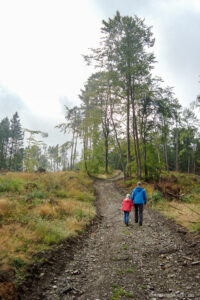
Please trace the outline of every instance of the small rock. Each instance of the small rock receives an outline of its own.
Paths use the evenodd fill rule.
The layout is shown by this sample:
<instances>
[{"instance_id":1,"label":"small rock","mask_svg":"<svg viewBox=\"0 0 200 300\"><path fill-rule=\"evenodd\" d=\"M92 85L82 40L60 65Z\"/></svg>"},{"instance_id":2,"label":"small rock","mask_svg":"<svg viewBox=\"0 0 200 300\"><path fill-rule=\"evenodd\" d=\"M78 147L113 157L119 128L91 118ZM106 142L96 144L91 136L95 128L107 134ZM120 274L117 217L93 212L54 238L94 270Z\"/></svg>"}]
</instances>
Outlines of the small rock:
<instances>
[{"instance_id":1,"label":"small rock","mask_svg":"<svg viewBox=\"0 0 200 300\"><path fill-rule=\"evenodd\" d=\"M52 286L53 289L57 289L57 286L55 285Z\"/></svg>"},{"instance_id":2,"label":"small rock","mask_svg":"<svg viewBox=\"0 0 200 300\"><path fill-rule=\"evenodd\" d=\"M81 273L80 270L75 270L75 272L74 270L72 274L75 275L79 275Z\"/></svg>"},{"instance_id":3,"label":"small rock","mask_svg":"<svg viewBox=\"0 0 200 300\"><path fill-rule=\"evenodd\" d=\"M188 297L193 298L195 297L194 294L188 294Z\"/></svg>"}]
</instances>

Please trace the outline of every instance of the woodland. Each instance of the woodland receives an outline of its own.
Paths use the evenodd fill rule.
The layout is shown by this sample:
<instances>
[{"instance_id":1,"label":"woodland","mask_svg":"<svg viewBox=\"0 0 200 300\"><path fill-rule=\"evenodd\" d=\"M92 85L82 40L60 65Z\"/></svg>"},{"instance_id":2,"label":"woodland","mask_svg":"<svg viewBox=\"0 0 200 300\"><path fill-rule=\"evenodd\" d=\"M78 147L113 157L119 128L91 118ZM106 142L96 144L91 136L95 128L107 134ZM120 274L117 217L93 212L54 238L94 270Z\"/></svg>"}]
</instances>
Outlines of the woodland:
<instances>
[{"instance_id":1,"label":"woodland","mask_svg":"<svg viewBox=\"0 0 200 300\"><path fill-rule=\"evenodd\" d=\"M48 137L47 133L22 128L20 118L17 111L10 120L6 117L0 121L0 169L10 171L26 171L30 172L40 170L52 171L81 170L85 171L89 174L108 173L115 169L123 170L124 179L131 178L134 173L139 178L149 179L158 178L163 170L200 174L200 142L199 138L198 99L185 108L181 106L173 91L172 87L166 86L162 79L154 76L153 70L156 63L156 58L151 50L155 42L151 27L146 26L144 21L137 17L121 16L118 11L113 18L102 22L100 45L97 49L90 49L89 53L84 56L86 63L93 66L96 72L91 75L80 92L81 105L70 108L65 105L65 123L55 125L59 130L67 134L65 143L61 145L49 146L40 138Z\"/></svg>"},{"instance_id":2,"label":"woodland","mask_svg":"<svg viewBox=\"0 0 200 300\"><path fill-rule=\"evenodd\" d=\"M0 261L0 299L18 299L15 286L22 295L21 299L39 299L70 299L78 295L86 299L86 294L78 288L88 282L88 294L95 299L100 297L94 293L102 293L102 299L119 299L122 295L136 299L164 298L164 293L172 299L190 299L190 291L199 296L199 252L200 208L199 204L200 164L200 146L199 115L200 95L187 107L182 107L175 95L172 87L166 86L163 79L154 75L154 67L157 62L152 50L155 41L151 27L145 26L145 21L137 17L122 16L117 11L114 17L102 22L99 48L90 49L88 54L83 55L85 62L95 70L86 81L79 95L80 105L72 107L65 106L65 123L51 124L66 135L66 142L61 145L50 146L44 141L48 136L47 132L24 128L17 111L10 119L6 116L0 122ZM122 227L121 202L123 195L132 191L138 180L142 181L147 191L149 208L145 212L145 231L138 230L133 224L126 230ZM73 261L69 252L69 245L64 242L68 238L76 237L86 229L86 225L91 225L90 239L87 247L78 246L83 250ZM180 234L186 236L186 231L156 212L156 210L192 231L197 232L192 243L188 232L188 241L180 238ZM54 246L55 256L48 264L46 254ZM130 279L126 293L121 287L122 274L126 283ZM70 285L75 275L77 279L77 288ZM22 286L28 271L29 277L28 285ZM111 264L109 269L104 255L111 255L108 260ZM111 180L98 180L94 182L93 178L111 178ZM70 261L72 265L69 269L64 265ZM135 257L131 268L127 265ZM131 255L124 258L124 251ZM103 282L93 278L105 278ZM90 269L85 269L85 261ZM146 278L151 278L152 282L147 282ZM33 268L39 265L38 272ZM135 280L129 277L132 272ZM76 246L72 243L73 253ZM123 256L119 259L116 253ZM32 273L30 267L33 263ZM99 271L103 272L101 277Z\"/></svg>"}]
</instances>

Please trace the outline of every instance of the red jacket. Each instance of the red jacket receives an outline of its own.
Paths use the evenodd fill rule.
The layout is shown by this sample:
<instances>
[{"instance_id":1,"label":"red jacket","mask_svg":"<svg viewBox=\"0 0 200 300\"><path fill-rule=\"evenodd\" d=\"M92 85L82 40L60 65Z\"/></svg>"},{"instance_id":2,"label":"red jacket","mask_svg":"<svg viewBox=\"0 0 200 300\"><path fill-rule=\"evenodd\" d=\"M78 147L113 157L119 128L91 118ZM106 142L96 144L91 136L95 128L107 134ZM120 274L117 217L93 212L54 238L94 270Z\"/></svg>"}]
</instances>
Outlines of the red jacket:
<instances>
[{"instance_id":1,"label":"red jacket","mask_svg":"<svg viewBox=\"0 0 200 300\"><path fill-rule=\"evenodd\" d=\"M131 199L129 198L125 198L122 203L121 211L122 209L122 211L126 211L130 212L131 210L131 206L133 206L133 203Z\"/></svg>"}]
</instances>

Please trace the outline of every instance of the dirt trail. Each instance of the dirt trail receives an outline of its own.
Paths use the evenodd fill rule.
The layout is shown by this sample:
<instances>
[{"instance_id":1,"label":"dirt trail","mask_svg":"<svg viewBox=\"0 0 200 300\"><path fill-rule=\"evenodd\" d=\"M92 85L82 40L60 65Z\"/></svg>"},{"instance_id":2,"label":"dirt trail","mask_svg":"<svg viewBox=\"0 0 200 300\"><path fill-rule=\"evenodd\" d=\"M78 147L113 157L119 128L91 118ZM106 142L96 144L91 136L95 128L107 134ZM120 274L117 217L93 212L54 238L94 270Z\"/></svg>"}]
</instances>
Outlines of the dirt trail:
<instances>
[{"instance_id":1,"label":"dirt trail","mask_svg":"<svg viewBox=\"0 0 200 300\"><path fill-rule=\"evenodd\" d=\"M41 272L38 276L41 280L35 285L34 292L27 291L26 295L24 294L20 299L32 299L65 300L69 299L92 300L143 299L200 299L200 258L199 253L200 247L199 240L187 233L184 229L151 209L145 209L144 214L144 225L141 227L134 223L133 213L131 212L130 219L130 226L126 227L123 223L123 215L120 209L124 194L117 189L114 181L103 181L99 180L94 184L98 195L98 207L102 220L98 224L93 232L78 246L73 248L73 253L66 254L66 261L63 260L63 266L61 269L59 261L63 259L61 254L54 258L54 266L55 273L52 272L47 274ZM56 273L56 266L57 262L60 270Z\"/></svg>"}]
</instances>

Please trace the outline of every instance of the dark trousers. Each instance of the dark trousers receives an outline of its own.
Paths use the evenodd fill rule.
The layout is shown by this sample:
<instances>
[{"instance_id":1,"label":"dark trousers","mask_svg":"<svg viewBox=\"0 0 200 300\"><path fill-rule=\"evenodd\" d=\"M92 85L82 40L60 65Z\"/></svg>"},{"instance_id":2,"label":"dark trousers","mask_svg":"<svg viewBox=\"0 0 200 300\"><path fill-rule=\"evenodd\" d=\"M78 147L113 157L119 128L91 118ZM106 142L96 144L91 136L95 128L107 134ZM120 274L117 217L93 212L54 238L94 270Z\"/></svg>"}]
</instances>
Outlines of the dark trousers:
<instances>
[{"instance_id":1,"label":"dark trousers","mask_svg":"<svg viewBox=\"0 0 200 300\"><path fill-rule=\"evenodd\" d=\"M139 219L139 224L142 225L143 221L143 204L134 204L135 212L135 221L137 224Z\"/></svg>"}]
</instances>

